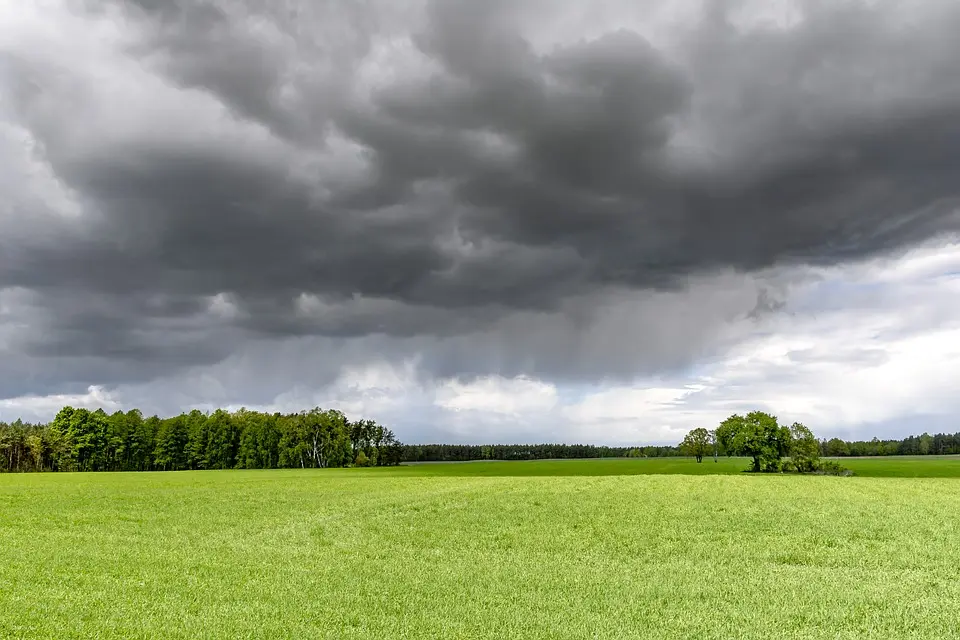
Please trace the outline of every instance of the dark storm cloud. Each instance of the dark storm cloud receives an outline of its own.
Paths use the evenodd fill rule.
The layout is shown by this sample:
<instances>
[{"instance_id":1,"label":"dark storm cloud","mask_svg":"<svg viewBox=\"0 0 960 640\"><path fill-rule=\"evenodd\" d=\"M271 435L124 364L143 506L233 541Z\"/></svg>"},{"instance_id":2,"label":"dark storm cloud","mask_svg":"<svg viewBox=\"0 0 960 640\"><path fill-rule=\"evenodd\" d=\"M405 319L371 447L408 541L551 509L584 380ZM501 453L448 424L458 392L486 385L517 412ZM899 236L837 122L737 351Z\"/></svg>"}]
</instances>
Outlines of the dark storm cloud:
<instances>
[{"instance_id":1,"label":"dark storm cloud","mask_svg":"<svg viewBox=\"0 0 960 640\"><path fill-rule=\"evenodd\" d=\"M210 310L210 305L189 296L169 296L145 293L118 296L66 289L33 291L9 290L0 295L0 389L5 397L29 394L66 393L82 392L90 385L143 382L173 370L220 360L245 341L243 331L230 326Z\"/></svg>"},{"instance_id":2,"label":"dark storm cloud","mask_svg":"<svg viewBox=\"0 0 960 640\"><path fill-rule=\"evenodd\" d=\"M785 29L744 29L731 20L736 3L715 3L669 47L660 47L626 26L543 50L531 37L564 3L472 2L277 3L141 2L71 6L73 19L107 23L114 43L70 59L40 46L6 46L3 56L4 121L32 140L31 159L82 213L56 216L42 186L3 182L12 213L0 219L0 286L33 290L38 323L8 347L30 356L93 357L177 367L218 360L253 336L392 336L423 339L424 363L443 374L482 369L560 375L624 375L634 368L682 367L708 346L690 336L714 336L713 324L668 331L679 319L652 320L660 334L623 321L609 343L584 337L608 306L628 310L650 290L683 291L693 277L732 269L753 272L789 264L828 264L903 247L958 228L960 162L960 8L949 2L919 6L905 27L893 3L801 3L802 20ZM701 312L712 324L737 314L775 313L782 303L747 287L747 298ZM207 308L219 293L229 299L230 313L218 316Z\"/></svg>"}]
</instances>

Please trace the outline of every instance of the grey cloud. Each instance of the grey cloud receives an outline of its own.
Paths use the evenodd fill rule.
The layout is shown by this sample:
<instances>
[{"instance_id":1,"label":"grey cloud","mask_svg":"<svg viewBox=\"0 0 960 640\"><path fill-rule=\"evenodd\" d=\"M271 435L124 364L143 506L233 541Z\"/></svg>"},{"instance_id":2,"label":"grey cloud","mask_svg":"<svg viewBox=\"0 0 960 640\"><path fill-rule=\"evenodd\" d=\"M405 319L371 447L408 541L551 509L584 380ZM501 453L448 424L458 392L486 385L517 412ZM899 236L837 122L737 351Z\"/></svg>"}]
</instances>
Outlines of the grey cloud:
<instances>
[{"instance_id":1,"label":"grey cloud","mask_svg":"<svg viewBox=\"0 0 960 640\"><path fill-rule=\"evenodd\" d=\"M827 351L817 348L794 350L787 353L787 357L792 361L800 364L817 363L834 364L839 363L846 364L859 368L867 368L881 365L889 361L890 356L887 351L875 348L852 348Z\"/></svg>"},{"instance_id":2,"label":"grey cloud","mask_svg":"<svg viewBox=\"0 0 960 640\"><path fill-rule=\"evenodd\" d=\"M371 37L402 21L404 2L343 3L339 2L254 2L234 3L203 0L180 2L137 0L122 5L126 14L139 28L140 38L129 45L130 52L146 60L182 86L215 93L237 115L262 122L278 135L308 145L322 145L331 112L339 102L338 95L349 89L349 74L370 50Z\"/></svg>"},{"instance_id":3,"label":"grey cloud","mask_svg":"<svg viewBox=\"0 0 960 640\"><path fill-rule=\"evenodd\" d=\"M241 330L230 326L210 311L209 305L189 296L172 297L153 294L115 296L61 289L38 292L9 289L0 293L0 397L36 394L83 392L89 385L108 385L143 382L178 369L221 360L248 339Z\"/></svg>"},{"instance_id":4,"label":"grey cloud","mask_svg":"<svg viewBox=\"0 0 960 640\"><path fill-rule=\"evenodd\" d=\"M28 358L103 358L90 379L118 382L133 373L136 360L149 375L221 360L256 337L367 338L366 348L400 358L417 351L436 375L523 371L553 378L594 378L685 367L724 343L729 318L779 311L782 299L746 278L724 299L690 282L733 270L761 274L789 265L831 264L897 249L958 229L960 134L959 8L945 1L916 9L908 38L890 3L800 3L805 19L786 30L742 30L718 7L662 50L626 27L543 51L529 44L547 10L563 12L563 4L449 1L425 3L198 2L95 4L81 18L112 21L123 36L109 53L117 63L96 73L146 74L161 106L148 114L118 107L137 96L102 93L82 56L68 60L42 49L0 50L11 98L0 113L9 126L26 131L35 143L34 161L74 196L82 216L57 216L30 185L1 182L17 212L0 220L0 286L33 290L38 328L7 347ZM205 309L218 293L232 299L236 313L219 318ZM688 302L646 308L674 294L692 296ZM115 121L92 116L112 103Z\"/></svg>"},{"instance_id":5,"label":"grey cloud","mask_svg":"<svg viewBox=\"0 0 960 640\"><path fill-rule=\"evenodd\" d=\"M748 313L748 317L753 318L759 318L766 314L773 313L785 308L786 304L784 300L776 298L769 288L762 288L759 292L756 303L752 310Z\"/></svg>"}]
</instances>

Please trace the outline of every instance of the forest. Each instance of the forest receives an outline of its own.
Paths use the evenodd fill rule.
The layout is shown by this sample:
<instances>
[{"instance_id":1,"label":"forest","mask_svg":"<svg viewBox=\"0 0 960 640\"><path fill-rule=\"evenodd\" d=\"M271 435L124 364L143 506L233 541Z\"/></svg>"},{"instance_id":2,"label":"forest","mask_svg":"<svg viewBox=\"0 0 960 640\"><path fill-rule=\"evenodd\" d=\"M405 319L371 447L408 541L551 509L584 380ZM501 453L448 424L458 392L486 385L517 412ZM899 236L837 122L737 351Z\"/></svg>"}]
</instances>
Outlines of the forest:
<instances>
[{"instance_id":1,"label":"forest","mask_svg":"<svg viewBox=\"0 0 960 640\"><path fill-rule=\"evenodd\" d=\"M153 471L215 469L299 468L397 465L400 461L401 445L391 430L370 420L349 421L341 411L315 409L294 414L265 413L243 409L231 412L220 409L208 414L198 410L164 419L155 416L144 418L139 409L108 414L101 410L92 411L67 406L48 424L0 423L0 471Z\"/></svg>"}]
</instances>

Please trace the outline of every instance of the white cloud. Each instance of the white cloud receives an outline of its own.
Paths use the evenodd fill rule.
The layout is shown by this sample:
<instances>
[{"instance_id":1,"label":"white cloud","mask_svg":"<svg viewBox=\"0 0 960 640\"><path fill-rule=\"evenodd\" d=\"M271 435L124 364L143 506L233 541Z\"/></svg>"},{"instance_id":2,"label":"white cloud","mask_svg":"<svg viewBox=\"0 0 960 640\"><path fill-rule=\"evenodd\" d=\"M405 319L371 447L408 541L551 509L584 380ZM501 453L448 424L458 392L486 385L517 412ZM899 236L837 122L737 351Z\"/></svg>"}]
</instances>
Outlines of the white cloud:
<instances>
[{"instance_id":1,"label":"white cloud","mask_svg":"<svg viewBox=\"0 0 960 640\"><path fill-rule=\"evenodd\" d=\"M221 292L216 295L209 298L208 305L208 312L215 317L228 320L238 318L241 312L237 305L229 294Z\"/></svg>"},{"instance_id":2,"label":"white cloud","mask_svg":"<svg viewBox=\"0 0 960 640\"><path fill-rule=\"evenodd\" d=\"M783 421L802 420L819 432L858 432L865 437L871 436L868 425L923 415L946 415L960 413L960 381L955 374L960 365L960 277L943 275L954 269L960 256L960 245L912 252L894 261L882 260L823 272L823 279L806 284L800 293L807 310L797 313L791 309L761 326L764 331L747 339L691 377L676 381L675 386L657 391L635 387L608 391L584 402L582 419L600 412L597 398L616 397L623 416L634 410L637 420L650 428L688 428L700 424L713 425L731 412L762 408L777 412ZM814 305L820 291L841 287L863 288L866 303L853 308L833 307L823 312ZM686 392L684 385L702 385L696 392Z\"/></svg>"},{"instance_id":3,"label":"white cloud","mask_svg":"<svg viewBox=\"0 0 960 640\"><path fill-rule=\"evenodd\" d=\"M78 408L85 408L90 410L103 409L108 412L115 411L122 408L120 402L115 398L114 394L97 386L90 386L85 394L61 394L41 396L25 396L0 400L0 419L13 420L20 418L26 421L47 421L62 408L69 405Z\"/></svg>"},{"instance_id":4,"label":"white cloud","mask_svg":"<svg viewBox=\"0 0 960 640\"><path fill-rule=\"evenodd\" d=\"M505 378L498 376L489 376L465 383L458 380L450 380L442 383L437 387L435 404L445 409L455 411L470 411L509 415L519 417L525 414L551 411L557 405L557 390L554 385L525 377Z\"/></svg>"},{"instance_id":5,"label":"white cloud","mask_svg":"<svg viewBox=\"0 0 960 640\"><path fill-rule=\"evenodd\" d=\"M346 367L333 382L320 388L311 388L300 384L277 395L271 402L260 404L228 404L224 407L234 411L244 405L247 409L271 412L296 412L314 407L337 408L353 419L382 417L398 410L407 410L416 405L428 402L425 392L417 379L417 359L411 359L398 364L381 361L359 366ZM210 405L199 407L208 410L215 407Z\"/></svg>"}]
</instances>

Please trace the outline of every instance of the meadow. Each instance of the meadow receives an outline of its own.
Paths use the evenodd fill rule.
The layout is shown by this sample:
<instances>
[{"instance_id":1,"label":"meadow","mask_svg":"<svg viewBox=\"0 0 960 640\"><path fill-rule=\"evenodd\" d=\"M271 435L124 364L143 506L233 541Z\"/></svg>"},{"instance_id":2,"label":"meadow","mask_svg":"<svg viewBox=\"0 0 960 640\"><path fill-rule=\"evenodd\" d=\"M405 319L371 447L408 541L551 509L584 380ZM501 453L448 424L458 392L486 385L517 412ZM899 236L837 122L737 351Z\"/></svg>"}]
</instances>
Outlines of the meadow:
<instances>
[{"instance_id":1,"label":"meadow","mask_svg":"<svg viewBox=\"0 0 960 640\"><path fill-rule=\"evenodd\" d=\"M955 572L960 563L960 481L946 477L883 477L911 467L913 476L956 476L957 458L844 460L857 477L758 476L739 473L746 461L665 459L420 464L391 469L205 471L150 473L0 474L0 638L960 638L960 583Z\"/></svg>"},{"instance_id":2,"label":"meadow","mask_svg":"<svg viewBox=\"0 0 960 640\"><path fill-rule=\"evenodd\" d=\"M394 476L446 476L459 477L482 476L581 476L678 474L691 475L739 475L750 466L748 458L726 457L720 456L715 463L713 458L705 458L701 464L687 457L639 458L615 458L580 460L478 461L463 463L415 463L397 467L370 470ZM861 477L943 477L960 478L960 456L927 456L893 456L866 458L830 458Z\"/></svg>"}]
</instances>

